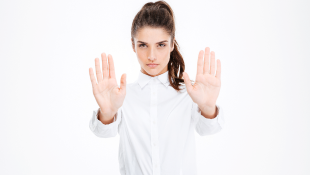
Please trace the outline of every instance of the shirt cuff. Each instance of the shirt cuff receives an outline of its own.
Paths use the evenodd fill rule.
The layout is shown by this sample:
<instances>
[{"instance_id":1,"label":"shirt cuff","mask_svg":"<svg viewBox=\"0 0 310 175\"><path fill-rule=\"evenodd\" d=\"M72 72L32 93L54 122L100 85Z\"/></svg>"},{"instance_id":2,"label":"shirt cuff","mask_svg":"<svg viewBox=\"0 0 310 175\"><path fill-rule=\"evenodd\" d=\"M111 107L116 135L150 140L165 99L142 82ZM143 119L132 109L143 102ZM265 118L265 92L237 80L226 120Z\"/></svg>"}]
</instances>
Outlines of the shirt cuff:
<instances>
[{"instance_id":1,"label":"shirt cuff","mask_svg":"<svg viewBox=\"0 0 310 175\"><path fill-rule=\"evenodd\" d=\"M216 117L211 119L209 118L204 117L201 113L201 111L197 104L193 102L193 109L194 115L193 113L194 119L194 121L197 123L199 121L205 124L210 126L219 125L220 125L222 129L224 125L225 124L223 112L223 107L217 104L216 105L217 109L217 113Z\"/></svg>"},{"instance_id":2,"label":"shirt cuff","mask_svg":"<svg viewBox=\"0 0 310 175\"><path fill-rule=\"evenodd\" d=\"M109 124L103 124L98 118L98 116L100 108L96 109L98 110L93 110L93 114L89 124L90 129L93 131L102 131L107 130L114 127L120 123L121 119L121 108L119 108L117 112L114 116L113 118L114 118L113 122Z\"/></svg>"}]
</instances>

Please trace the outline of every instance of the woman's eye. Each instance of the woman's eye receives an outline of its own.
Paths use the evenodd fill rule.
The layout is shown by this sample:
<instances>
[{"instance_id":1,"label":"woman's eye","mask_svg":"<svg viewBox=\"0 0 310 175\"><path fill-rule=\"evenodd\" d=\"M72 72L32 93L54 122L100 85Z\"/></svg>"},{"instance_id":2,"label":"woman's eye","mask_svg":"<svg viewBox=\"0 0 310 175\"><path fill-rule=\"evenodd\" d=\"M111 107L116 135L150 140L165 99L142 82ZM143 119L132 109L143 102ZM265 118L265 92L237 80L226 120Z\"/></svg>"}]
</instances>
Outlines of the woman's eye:
<instances>
[{"instance_id":1,"label":"woman's eye","mask_svg":"<svg viewBox=\"0 0 310 175\"><path fill-rule=\"evenodd\" d=\"M146 45L144 44L140 44L139 47L141 47L142 45Z\"/></svg>"},{"instance_id":2,"label":"woman's eye","mask_svg":"<svg viewBox=\"0 0 310 175\"><path fill-rule=\"evenodd\" d=\"M140 48L145 46L145 44L140 44L139 46ZM159 44L160 47L165 47L165 44Z\"/></svg>"}]
</instances>

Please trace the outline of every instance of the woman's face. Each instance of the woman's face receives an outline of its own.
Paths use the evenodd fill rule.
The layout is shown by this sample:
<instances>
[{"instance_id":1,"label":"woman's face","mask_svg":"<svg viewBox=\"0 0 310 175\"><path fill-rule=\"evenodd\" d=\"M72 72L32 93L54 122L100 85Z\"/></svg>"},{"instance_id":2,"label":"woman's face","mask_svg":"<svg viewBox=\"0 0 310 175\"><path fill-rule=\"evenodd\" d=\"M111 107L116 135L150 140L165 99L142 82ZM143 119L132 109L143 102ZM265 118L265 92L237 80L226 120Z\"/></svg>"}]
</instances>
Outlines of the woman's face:
<instances>
[{"instance_id":1,"label":"woman's face","mask_svg":"<svg viewBox=\"0 0 310 175\"><path fill-rule=\"evenodd\" d=\"M171 43L171 36L167 34L168 33L161 28L157 28L145 27L140 29L137 33L135 37L132 45L133 49L137 56L139 63L141 67L141 72L148 75L153 77L159 75L168 71L168 63L170 59L170 52L172 52L174 48L174 43ZM148 64L155 64L158 66L153 67Z\"/></svg>"}]
</instances>

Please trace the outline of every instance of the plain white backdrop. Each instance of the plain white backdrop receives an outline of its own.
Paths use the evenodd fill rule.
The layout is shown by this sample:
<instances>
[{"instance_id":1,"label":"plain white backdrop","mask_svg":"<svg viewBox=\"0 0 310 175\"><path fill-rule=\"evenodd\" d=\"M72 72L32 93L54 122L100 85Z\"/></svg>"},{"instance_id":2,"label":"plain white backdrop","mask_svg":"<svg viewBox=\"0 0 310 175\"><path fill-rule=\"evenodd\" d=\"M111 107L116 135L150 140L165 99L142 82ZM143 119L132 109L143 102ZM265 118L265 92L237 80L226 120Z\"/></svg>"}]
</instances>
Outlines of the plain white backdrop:
<instances>
[{"instance_id":1,"label":"plain white backdrop","mask_svg":"<svg viewBox=\"0 0 310 175\"><path fill-rule=\"evenodd\" d=\"M1 83L0 100L1 104L0 117L0 174L7 175L59 175L75 174L110 175L119 174L118 154L119 142L119 135L113 138L98 138L87 128L93 112L98 106L93 95L89 72L90 66L95 70L95 58L104 52L113 56L118 84L123 73L127 73L127 83L134 82L137 78L140 68L137 58L131 47L130 36L131 25L135 15L147 1L143 0L129 1L122 0L114 1L76 1L71 0L35 1L13 1L0 1L0 59ZM264 174L305 175L310 173L310 91L310 63L310 24L309 1L296 0L222 1L193 0L189 1L167 0L176 15L176 38L185 61L186 69L191 79L195 80L197 68L198 52L209 46L211 51L215 51L215 58L222 61L222 87L217 103L223 106L226 122L225 128L218 134L201 137L196 132L197 158L197 167L199 175L259 175Z\"/></svg>"}]
</instances>

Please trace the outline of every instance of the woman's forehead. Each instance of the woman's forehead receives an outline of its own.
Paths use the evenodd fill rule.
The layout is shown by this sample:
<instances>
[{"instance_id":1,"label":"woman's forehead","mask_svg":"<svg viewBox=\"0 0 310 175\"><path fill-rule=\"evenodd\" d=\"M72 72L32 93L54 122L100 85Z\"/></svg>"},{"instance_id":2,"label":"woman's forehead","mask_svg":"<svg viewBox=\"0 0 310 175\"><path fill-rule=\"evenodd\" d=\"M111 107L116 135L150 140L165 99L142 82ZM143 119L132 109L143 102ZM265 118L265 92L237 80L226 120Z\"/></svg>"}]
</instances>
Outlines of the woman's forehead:
<instances>
[{"instance_id":1,"label":"woman's forehead","mask_svg":"<svg viewBox=\"0 0 310 175\"><path fill-rule=\"evenodd\" d=\"M155 43L166 40L169 42L170 42L171 37L163 28L159 28L143 27L142 29L138 30L136 35L135 38L136 41L141 41L147 43Z\"/></svg>"}]
</instances>

